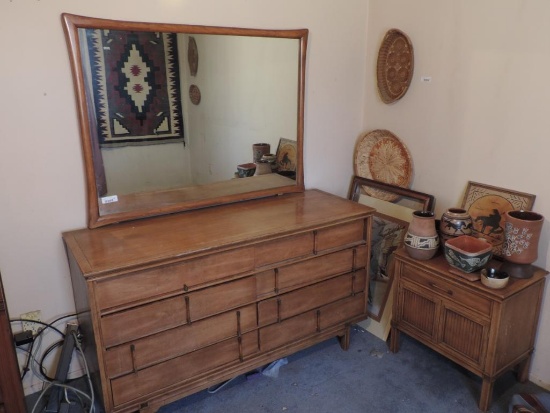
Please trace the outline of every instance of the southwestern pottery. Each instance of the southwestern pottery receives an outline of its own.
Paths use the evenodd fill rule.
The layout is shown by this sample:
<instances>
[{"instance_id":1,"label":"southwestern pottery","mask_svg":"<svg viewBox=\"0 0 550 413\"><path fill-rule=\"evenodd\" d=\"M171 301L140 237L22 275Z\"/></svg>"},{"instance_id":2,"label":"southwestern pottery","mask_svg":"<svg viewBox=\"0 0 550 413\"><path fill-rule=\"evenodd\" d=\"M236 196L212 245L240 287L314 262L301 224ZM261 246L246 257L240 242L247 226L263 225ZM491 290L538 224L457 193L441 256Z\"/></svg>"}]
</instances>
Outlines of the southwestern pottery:
<instances>
[{"instance_id":1,"label":"southwestern pottery","mask_svg":"<svg viewBox=\"0 0 550 413\"><path fill-rule=\"evenodd\" d=\"M505 237L503 249L505 260L517 264L532 264L538 257L538 247L540 235L544 219L543 215L530 211L516 210L506 212L504 217L505 229Z\"/></svg>"},{"instance_id":2,"label":"southwestern pottery","mask_svg":"<svg viewBox=\"0 0 550 413\"><path fill-rule=\"evenodd\" d=\"M458 237L450 239L446 242L444 249L446 259L450 265L464 272L469 273L474 272L482 268L488 263L492 256L492 244L482 239L467 235L463 235Z\"/></svg>"},{"instance_id":3,"label":"southwestern pottery","mask_svg":"<svg viewBox=\"0 0 550 413\"><path fill-rule=\"evenodd\" d=\"M412 219L409 225L404 241L405 249L411 257L420 260L427 260L432 258L436 253L439 247L439 236L436 229L434 213L427 211L414 211L412 215Z\"/></svg>"}]
</instances>

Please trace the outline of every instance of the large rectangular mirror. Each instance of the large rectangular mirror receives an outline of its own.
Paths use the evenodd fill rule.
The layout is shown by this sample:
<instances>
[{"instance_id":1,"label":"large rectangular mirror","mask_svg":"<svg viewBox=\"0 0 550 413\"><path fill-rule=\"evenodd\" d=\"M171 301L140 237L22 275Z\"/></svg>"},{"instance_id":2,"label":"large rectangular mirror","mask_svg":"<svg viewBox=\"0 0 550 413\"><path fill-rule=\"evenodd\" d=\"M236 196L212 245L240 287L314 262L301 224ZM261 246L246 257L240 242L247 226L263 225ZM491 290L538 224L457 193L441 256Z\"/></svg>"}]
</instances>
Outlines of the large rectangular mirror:
<instances>
[{"instance_id":1,"label":"large rectangular mirror","mask_svg":"<svg viewBox=\"0 0 550 413\"><path fill-rule=\"evenodd\" d=\"M74 78L87 182L89 228L117 222L304 190L303 165L304 93L307 30L265 30L118 21L62 14ZM254 176L238 177L237 166L256 162ZM262 142L261 153L253 151L253 146Z\"/></svg>"}]
</instances>

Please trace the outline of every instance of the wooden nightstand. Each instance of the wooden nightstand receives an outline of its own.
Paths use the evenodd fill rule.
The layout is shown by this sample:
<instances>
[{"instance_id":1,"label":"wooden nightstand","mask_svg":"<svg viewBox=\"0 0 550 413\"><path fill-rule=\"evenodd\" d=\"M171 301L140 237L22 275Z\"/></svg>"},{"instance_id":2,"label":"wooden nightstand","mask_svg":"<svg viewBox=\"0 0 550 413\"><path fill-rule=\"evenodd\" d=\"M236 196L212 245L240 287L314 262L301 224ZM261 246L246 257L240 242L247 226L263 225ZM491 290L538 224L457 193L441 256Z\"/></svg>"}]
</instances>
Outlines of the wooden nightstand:
<instances>
[{"instance_id":1,"label":"wooden nightstand","mask_svg":"<svg viewBox=\"0 0 550 413\"><path fill-rule=\"evenodd\" d=\"M482 378L482 384L479 406L482 411L486 411L491 403L494 382L500 374L518 367L518 380L523 381L527 380L531 356L533 351L545 278L548 272L537 267L530 279L512 279L504 289L496 290L487 288L478 281L468 281L449 272L450 267L442 254L426 261L413 260L402 248L396 254L394 281L396 283L390 343L391 352L397 352L399 347L399 333L404 332ZM492 265L497 266L502 263L493 261Z\"/></svg>"}]
</instances>

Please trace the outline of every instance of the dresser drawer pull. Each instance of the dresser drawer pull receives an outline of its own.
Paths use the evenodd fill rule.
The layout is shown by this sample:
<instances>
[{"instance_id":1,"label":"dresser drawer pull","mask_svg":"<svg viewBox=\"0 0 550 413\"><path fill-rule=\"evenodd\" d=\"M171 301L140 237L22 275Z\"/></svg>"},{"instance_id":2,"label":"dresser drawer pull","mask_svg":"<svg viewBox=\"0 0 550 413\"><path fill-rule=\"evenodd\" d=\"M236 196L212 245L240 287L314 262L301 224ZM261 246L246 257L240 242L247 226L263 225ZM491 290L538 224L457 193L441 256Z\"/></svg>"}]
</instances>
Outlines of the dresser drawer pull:
<instances>
[{"instance_id":1,"label":"dresser drawer pull","mask_svg":"<svg viewBox=\"0 0 550 413\"><path fill-rule=\"evenodd\" d=\"M186 320L188 324L191 324L190 305L190 301L189 296L185 296L186 317Z\"/></svg>"},{"instance_id":2,"label":"dresser drawer pull","mask_svg":"<svg viewBox=\"0 0 550 413\"><path fill-rule=\"evenodd\" d=\"M186 283L185 285L184 283L183 288L184 292L186 292L190 289L189 288Z\"/></svg>"},{"instance_id":3,"label":"dresser drawer pull","mask_svg":"<svg viewBox=\"0 0 550 413\"><path fill-rule=\"evenodd\" d=\"M436 290L442 291L447 294L451 296L453 295L453 291L440 287L436 284L432 282L429 283L430 287L431 287Z\"/></svg>"},{"instance_id":4,"label":"dresser drawer pull","mask_svg":"<svg viewBox=\"0 0 550 413\"><path fill-rule=\"evenodd\" d=\"M132 361L133 373L137 373L137 367L135 351L135 345L133 344L130 345L131 357Z\"/></svg>"},{"instance_id":5,"label":"dresser drawer pull","mask_svg":"<svg viewBox=\"0 0 550 413\"><path fill-rule=\"evenodd\" d=\"M274 271L275 281L275 293L278 294L279 292L279 269L277 268L276 267Z\"/></svg>"},{"instance_id":6,"label":"dresser drawer pull","mask_svg":"<svg viewBox=\"0 0 550 413\"><path fill-rule=\"evenodd\" d=\"M355 296L356 294L355 289L356 277L355 273L354 273L351 278L352 285L351 286L351 296Z\"/></svg>"},{"instance_id":7,"label":"dresser drawer pull","mask_svg":"<svg viewBox=\"0 0 550 413\"><path fill-rule=\"evenodd\" d=\"M314 255L317 255L318 249L317 245L318 239L317 240L318 232L319 231L315 230L313 232L314 239L313 252Z\"/></svg>"},{"instance_id":8,"label":"dresser drawer pull","mask_svg":"<svg viewBox=\"0 0 550 413\"><path fill-rule=\"evenodd\" d=\"M322 331L321 330L321 320L320 322L321 315L321 311L318 309L316 312L317 325L316 330L318 332Z\"/></svg>"},{"instance_id":9,"label":"dresser drawer pull","mask_svg":"<svg viewBox=\"0 0 550 413\"><path fill-rule=\"evenodd\" d=\"M357 249L355 248L353 249L352 260L352 271L354 271L355 272L357 268Z\"/></svg>"},{"instance_id":10,"label":"dresser drawer pull","mask_svg":"<svg viewBox=\"0 0 550 413\"><path fill-rule=\"evenodd\" d=\"M241 313L242 312L238 311L236 312L237 318L237 336L239 352L239 359L242 363L243 359L242 340L241 325Z\"/></svg>"}]
</instances>

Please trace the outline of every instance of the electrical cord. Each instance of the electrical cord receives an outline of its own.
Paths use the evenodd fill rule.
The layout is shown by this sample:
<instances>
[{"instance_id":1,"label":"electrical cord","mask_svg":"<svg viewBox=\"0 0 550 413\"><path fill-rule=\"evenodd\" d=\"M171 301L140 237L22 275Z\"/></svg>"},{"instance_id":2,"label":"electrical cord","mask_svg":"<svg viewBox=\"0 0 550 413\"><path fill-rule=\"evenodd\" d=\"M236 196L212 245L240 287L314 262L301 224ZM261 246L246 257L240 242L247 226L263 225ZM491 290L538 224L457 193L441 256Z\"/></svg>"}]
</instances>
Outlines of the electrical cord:
<instances>
[{"instance_id":1,"label":"electrical cord","mask_svg":"<svg viewBox=\"0 0 550 413\"><path fill-rule=\"evenodd\" d=\"M79 338L74 330L72 333L74 337L75 343L79 353L81 355L85 369L87 379L91 397L90 398L91 402L90 413L93 413L95 410L95 396L93 386L91 379L91 375L89 369L83 350Z\"/></svg>"},{"instance_id":2,"label":"electrical cord","mask_svg":"<svg viewBox=\"0 0 550 413\"><path fill-rule=\"evenodd\" d=\"M49 377L46 372L44 365L45 360L48 355L55 349L62 346L64 342L64 340L59 340L46 349L43 354L39 362L39 366L42 376L51 382L55 381L55 378Z\"/></svg>"}]
</instances>

